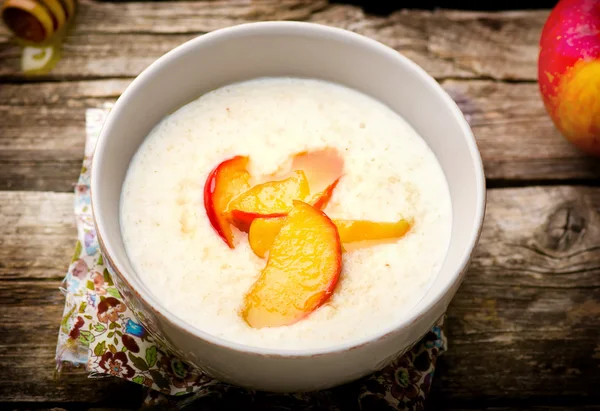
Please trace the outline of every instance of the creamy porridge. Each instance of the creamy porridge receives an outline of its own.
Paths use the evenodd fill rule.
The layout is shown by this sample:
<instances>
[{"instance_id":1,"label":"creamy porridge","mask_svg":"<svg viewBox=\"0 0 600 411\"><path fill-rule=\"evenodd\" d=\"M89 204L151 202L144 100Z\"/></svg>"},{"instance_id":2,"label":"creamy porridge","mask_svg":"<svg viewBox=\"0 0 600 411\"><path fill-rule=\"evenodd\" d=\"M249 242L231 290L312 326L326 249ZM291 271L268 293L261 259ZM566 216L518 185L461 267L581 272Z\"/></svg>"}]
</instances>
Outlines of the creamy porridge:
<instances>
[{"instance_id":1,"label":"creamy porridge","mask_svg":"<svg viewBox=\"0 0 600 411\"><path fill-rule=\"evenodd\" d=\"M451 225L451 203L444 175L435 157L421 138L404 120L384 105L351 89L322 81L285 78L266 78L231 85L215 90L186 105L167 117L153 129L132 161L123 188L121 199L121 226L127 252L134 268L151 291L171 312L205 332L242 344L283 349L297 349L323 347L354 340L381 331L406 315L422 297L443 262L449 242ZM336 149L344 160L343 173L324 211L331 219L352 219L390 222L405 218L414 223L404 237L386 243L346 250L339 280L330 298L312 313L291 325L253 329L239 314L244 297L265 269L266 259L257 257L250 247L247 235L234 230L234 249L228 247L212 228L203 204L204 183L215 166L234 156L249 156L248 170L254 181L264 181L283 167L298 153L325 149Z\"/></svg>"}]
</instances>

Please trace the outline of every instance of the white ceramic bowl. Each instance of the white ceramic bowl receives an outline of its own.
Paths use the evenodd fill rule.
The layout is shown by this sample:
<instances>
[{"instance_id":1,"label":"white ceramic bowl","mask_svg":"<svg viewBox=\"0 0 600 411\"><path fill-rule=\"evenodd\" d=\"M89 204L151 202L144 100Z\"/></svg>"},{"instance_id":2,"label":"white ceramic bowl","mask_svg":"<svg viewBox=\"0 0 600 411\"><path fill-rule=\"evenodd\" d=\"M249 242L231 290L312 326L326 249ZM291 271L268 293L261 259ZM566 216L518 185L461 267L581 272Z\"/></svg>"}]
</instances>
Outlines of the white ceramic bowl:
<instances>
[{"instance_id":1,"label":"white ceramic bowl","mask_svg":"<svg viewBox=\"0 0 600 411\"><path fill-rule=\"evenodd\" d=\"M253 389L283 392L323 389L356 379L388 364L418 341L444 313L463 277L480 233L485 209L485 183L481 160L473 135L460 110L434 79L414 63L393 50L375 41L348 31L307 23L283 22L267 22L242 25L212 32L187 42L161 57L136 78L119 99L109 116L103 129L94 155L92 179L92 203L97 231L105 258L117 286L142 322L154 336L187 360L217 379ZM151 293L133 269L125 252L119 224L119 202L122 185L130 160L148 133L164 116L209 91L227 84L263 76L290 76L316 78L339 83L363 92L386 104L405 118L427 142L439 160L448 181L453 208L453 225L449 250L441 270L426 294L410 314L389 325L378 335L365 335L361 340L322 349L302 350L274 350L241 345L208 334L188 324L170 312Z\"/></svg>"}]
</instances>

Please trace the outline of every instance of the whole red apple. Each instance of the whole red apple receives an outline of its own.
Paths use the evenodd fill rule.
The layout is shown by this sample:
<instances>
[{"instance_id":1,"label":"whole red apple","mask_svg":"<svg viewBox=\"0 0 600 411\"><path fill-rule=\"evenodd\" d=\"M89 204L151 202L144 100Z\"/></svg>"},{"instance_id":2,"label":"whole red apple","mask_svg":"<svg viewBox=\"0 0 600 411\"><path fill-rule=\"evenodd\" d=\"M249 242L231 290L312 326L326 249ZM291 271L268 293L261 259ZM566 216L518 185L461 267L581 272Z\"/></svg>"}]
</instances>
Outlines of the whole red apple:
<instances>
[{"instance_id":1,"label":"whole red apple","mask_svg":"<svg viewBox=\"0 0 600 411\"><path fill-rule=\"evenodd\" d=\"M569 141L588 153L600 156L600 0L561 0L552 11L543 29L540 44L541 49L538 64L538 81L545 105L556 126Z\"/></svg>"}]
</instances>

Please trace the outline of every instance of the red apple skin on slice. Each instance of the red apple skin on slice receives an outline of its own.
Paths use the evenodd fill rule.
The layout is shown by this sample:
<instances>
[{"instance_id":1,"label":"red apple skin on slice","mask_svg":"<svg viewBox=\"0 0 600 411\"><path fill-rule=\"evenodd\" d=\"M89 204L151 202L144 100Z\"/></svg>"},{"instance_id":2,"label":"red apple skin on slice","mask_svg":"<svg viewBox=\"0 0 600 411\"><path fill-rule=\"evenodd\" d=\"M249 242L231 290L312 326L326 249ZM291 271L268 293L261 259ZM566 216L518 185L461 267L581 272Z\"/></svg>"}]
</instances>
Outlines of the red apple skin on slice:
<instances>
[{"instance_id":1,"label":"red apple skin on slice","mask_svg":"<svg viewBox=\"0 0 600 411\"><path fill-rule=\"evenodd\" d=\"M258 218L254 220L250 226L248 233L248 240L251 248L257 257L264 258L271 247L274 241L285 221L285 217L277 217L275 218Z\"/></svg>"},{"instance_id":2,"label":"red apple skin on slice","mask_svg":"<svg viewBox=\"0 0 600 411\"><path fill-rule=\"evenodd\" d=\"M266 215L261 215L254 213L250 213L238 210L231 210L231 215L232 219L240 230L245 232L249 232L252 222L258 218L267 218L269 219L281 217L285 217L287 213L274 213ZM311 196L307 203L318 209L322 210L327 206L340 179L338 178L324 190Z\"/></svg>"},{"instance_id":3,"label":"red apple skin on slice","mask_svg":"<svg viewBox=\"0 0 600 411\"><path fill-rule=\"evenodd\" d=\"M294 205L284 222L272 245L267 263L260 276L246 295L241 313L244 320L253 328L275 327L291 325L313 312L330 298L341 274L342 266L342 248L337 228L324 213L308 204L294 200Z\"/></svg>"},{"instance_id":4,"label":"red apple skin on slice","mask_svg":"<svg viewBox=\"0 0 600 411\"><path fill-rule=\"evenodd\" d=\"M294 172L292 176L282 180L266 182L255 186L232 199L228 206L228 212L234 225L239 229L243 231L248 231L250 225L255 218L267 218L285 216L292 208L294 200L304 201L309 195L310 191L307 179L303 171L299 170Z\"/></svg>"},{"instance_id":5,"label":"red apple skin on slice","mask_svg":"<svg viewBox=\"0 0 600 411\"><path fill-rule=\"evenodd\" d=\"M207 178L204 188L204 204L207 215L212 227L216 232L230 248L234 249L233 239L233 235L228 217L225 212L228 205L232 198L248 190L250 186L250 175L247 169L249 158L245 156L236 156L221 163L210 172Z\"/></svg>"},{"instance_id":6,"label":"red apple skin on slice","mask_svg":"<svg viewBox=\"0 0 600 411\"><path fill-rule=\"evenodd\" d=\"M338 183L341 177L338 177L333 183L326 187L326 189L320 192L315 194L308 202L316 208L322 210L326 207L329 202Z\"/></svg>"},{"instance_id":7,"label":"red apple skin on slice","mask_svg":"<svg viewBox=\"0 0 600 411\"><path fill-rule=\"evenodd\" d=\"M285 213L260 214L236 210L231 210L228 215L233 225L241 231L248 233L250 228L253 221L260 218L284 218L288 215Z\"/></svg>"}]
</instances>

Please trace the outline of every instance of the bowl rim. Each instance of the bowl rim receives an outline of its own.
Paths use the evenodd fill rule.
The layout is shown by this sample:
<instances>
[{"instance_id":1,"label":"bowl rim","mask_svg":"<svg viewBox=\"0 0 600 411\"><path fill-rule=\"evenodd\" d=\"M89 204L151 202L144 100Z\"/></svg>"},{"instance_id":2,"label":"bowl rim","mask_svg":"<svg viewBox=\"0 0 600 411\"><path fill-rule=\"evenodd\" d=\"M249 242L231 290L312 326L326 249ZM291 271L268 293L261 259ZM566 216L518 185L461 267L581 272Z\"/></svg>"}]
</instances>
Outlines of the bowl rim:
<instances>
[{"instance_id":1,"label":"bowl rim","mask_svg":"<svg viewBox=\"0 0 600 411\"><path fill-rule=\"evenodd\" d=\"M389 335L407 328L433 310L440 304L453 287L460 284L480 236L486 208L486 186L483 165L474 135L464 115L457 105L436 80L417 64L397 51L375 40L351 31L316 23L284 21L267 21L241 24L219 29L192 39L176 47L160 57L140 73L130 84L118 99L109 114L100 132L92 160L91 191L91 201L94 223L100 244L113 268L133 292L154 312L185 333L214 345L240 352L272 357L307 357L344 352L383 339ZM98 208L98 200L94 194L101 183L98 177L101 173L109 132L112 128L114 115L123 106L128 104L130 97L137 88L142 87L146 80L157 68L202 45L211 41L258 31L277 33L282 30L292 33L312 31L347 41L358 42L362 47L375 49L379 52L397 60L422 79L442 100L451 111L466 140L474 165L476 184L476 212L474 216L474 225L468 244L460 258L453 277L437 290L427 304L418 309L413 309L405 316L383 328L379 332L345 342L319 348L291 349L266 348L239 343L213 335L187 322L166 308L144 285L141 280L127 274L120 262L114 259L114 249L110 242L106 242L105 217L95 212Z\"/></svg>"}]
</instances>

